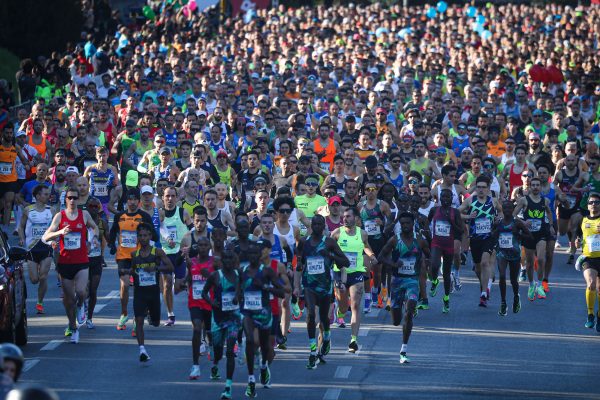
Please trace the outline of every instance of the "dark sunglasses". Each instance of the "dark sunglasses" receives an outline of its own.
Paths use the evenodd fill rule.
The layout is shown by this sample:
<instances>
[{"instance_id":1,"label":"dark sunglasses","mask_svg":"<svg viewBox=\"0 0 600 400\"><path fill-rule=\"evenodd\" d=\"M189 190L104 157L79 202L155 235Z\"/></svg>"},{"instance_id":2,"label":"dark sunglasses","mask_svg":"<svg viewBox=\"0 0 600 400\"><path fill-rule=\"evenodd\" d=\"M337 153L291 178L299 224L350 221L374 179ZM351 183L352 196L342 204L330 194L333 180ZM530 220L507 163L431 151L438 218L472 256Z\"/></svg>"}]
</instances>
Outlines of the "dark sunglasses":
<instances>
[{"instance_id":1,"label":"dark sunglasses","mask_svg":"<svg viewBox=\"0 0 600 400\"><path fill-rule=\"evenodd\" d=\"M77 196L67 196L66 198L69 200L77 200L80 198Z\"/></svg>"},{"instance_id":2,"label":"dark sunglasses","mask_svg":"<svg viewBox=\"0 0 600 400\"><path fill-rule=\"evenodd\" d=\"M293 210L290 208L285 208L283 209L279 209L278 212L280 213L287 214L291 214Z\"/></svg>"}]
</instances>

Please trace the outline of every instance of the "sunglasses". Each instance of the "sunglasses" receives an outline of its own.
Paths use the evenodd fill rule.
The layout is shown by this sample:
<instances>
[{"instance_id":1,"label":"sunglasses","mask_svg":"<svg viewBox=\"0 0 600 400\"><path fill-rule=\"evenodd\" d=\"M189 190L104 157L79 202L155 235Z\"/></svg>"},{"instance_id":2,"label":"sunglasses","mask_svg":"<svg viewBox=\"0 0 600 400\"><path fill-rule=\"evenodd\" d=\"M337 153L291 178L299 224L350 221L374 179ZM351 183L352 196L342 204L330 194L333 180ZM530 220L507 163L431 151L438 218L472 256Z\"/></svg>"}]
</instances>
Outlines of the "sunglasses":
<instances>
[{"instance_id":1,"label":"sunglasses","mask_svg":"<svg viewBox=\"0 0 600 400\"><path fill-rule=\"evenodd\" d=\"M166 143L165 142L164 140L156 140L155 143L162 144Z\"/></svg>"},{"instance_id":2,"label":"sunglasses","mask_svg":"<svg viewBox=\"0 0 600 400\"><path fill-rule=\"evenodd\" d=\"M336 195L338 193L334 192L325 192L324 195L326 197L331 197Z\"/></svg>"},{"instance_id":3,"label":"sunglasses","mask_svg":"<svg viewBox=\"0 0 600 400\"><path fill-rule=\"evenodd\" d=\"M481 190L486 189L487 189L487 186L476 186L477 189L483 189Z\"/></svg>"},{"instance_id":4,"label":"sunglasses","mask_svg":"<svg viewBox=\"0 0 600 400\"><path fill-rule=\"evenodd\" d=\"M483 166L485 167L483 168L488 169L493 169L494 167L494 165L488 164Z\"/></svg>"},{"instance_id":5,"label":"sunglasses","mask_svg":"<svg viewBox=\"0 0 600 400\"><path fill-rule=\"evenodd\" d=\"M292 209L290 208L285 208L283 209L279 209L278 212L284 214L290 214L292 213Z\"/></svg>"},{"instance_id":6,"label":"sunglasses","mask_svg":"<svg viewBox=\"0 0 600 400\"><path fill-rule=\"evenodd\" d=\"M80 198L77 196L67 196L66 198L69 200L77 200Z\"/></svg>"},{"instance_id":7,"label":"sunglasses","mask_svg":"<svg viewBox=\"0 0 600 400\"><path fill-rule=\"evenodd\" d=\"M377 188L373 187L368 187L370 188L366 188L365 191L368 192L376 192L377 190Z\"/></svg>"},{"instance_id":8,"label":"sunglasses","mask_svg":"<svg viewBox=\"0 0 600 400\"><path fill-rule=\"evenodd\" d=\"M408 183L411 184L417 184L420 182L417 180L409 180Z\"/></svg>"},{"instance_id":9,"label":"sunglasses","mask_svg":"<svg viewBox=\"0 0 600 400\"><path fill-rule=\"evenodd\" d=\"M600 200L589 200L588 203L588 205L600 205Z\"/></svg>"},{"instance_id":10,"label":"sunglasses","mask_svg":"<svg viewBox=\"0 0 600 400\"><path fill-rule=\"evenodd\" d=\"M314 182L313 181L309 182L305 182L306 186L312 187L316 187L318 186L318 182Z\"/></svg>"}]
</instances>

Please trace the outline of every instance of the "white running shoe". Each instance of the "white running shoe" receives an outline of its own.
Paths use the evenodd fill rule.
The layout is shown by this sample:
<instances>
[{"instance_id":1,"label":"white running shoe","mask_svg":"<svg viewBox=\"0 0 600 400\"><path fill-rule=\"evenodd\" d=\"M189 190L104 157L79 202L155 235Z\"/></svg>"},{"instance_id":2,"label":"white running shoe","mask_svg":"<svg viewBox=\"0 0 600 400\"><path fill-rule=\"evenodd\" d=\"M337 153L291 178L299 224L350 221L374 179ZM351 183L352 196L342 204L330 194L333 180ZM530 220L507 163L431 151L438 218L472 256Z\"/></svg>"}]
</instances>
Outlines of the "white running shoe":
<instances>
[{"instance_id":1,"label":"white running shoe","mask_svg":"<svg viewBox=\"0 0 600 400\"><path fill-rule=\"evenodd\" d=\"M73 331L72 330L72 334L70 339L71 343L76 344L80 343L79 342L79 331L78 329Z\"/></svg>"},{"instance_id":2,"label":"white running shoe","mask_svg":"<svg viewBox=\"0 0 600 400\"><path fill-rule=\"evenodd\" d=\"M204 340L201 342L200 349L200 355L205 355L207 350L207 346L205 341Z\"/></svg>"},{"instance_id":3,"label":"white running shoe","mask_svg":"<svg viewBox=\"0 0 600 400\"><path fill-rule=\"evenodd\" d=\"M85 322L87 328L90 329L95 329L95 325L91 319L87 319Z\"/></svg>"},{"instance_id":4,"label":"white running shoe","mask_svg":"<svg viewBox=\"0 0 600 400\"><path fill-rule=\"evenodd\" d=\"M83 325L84 324L86 320L86 315L85 308L83 305L77 307L77 321L79 325Z\"/></svg>"},{"instance_id":5,"label":"white running shoe","mask_svg":"<svg viewBox=\"0 0 600 400\"><path fill-rule=\"evenodd\" d=\"M191 368L189 375L189 379L192 380L197 380L201 375L201 371L199 365L193 365Z\"/></svg>"}]
</instances>

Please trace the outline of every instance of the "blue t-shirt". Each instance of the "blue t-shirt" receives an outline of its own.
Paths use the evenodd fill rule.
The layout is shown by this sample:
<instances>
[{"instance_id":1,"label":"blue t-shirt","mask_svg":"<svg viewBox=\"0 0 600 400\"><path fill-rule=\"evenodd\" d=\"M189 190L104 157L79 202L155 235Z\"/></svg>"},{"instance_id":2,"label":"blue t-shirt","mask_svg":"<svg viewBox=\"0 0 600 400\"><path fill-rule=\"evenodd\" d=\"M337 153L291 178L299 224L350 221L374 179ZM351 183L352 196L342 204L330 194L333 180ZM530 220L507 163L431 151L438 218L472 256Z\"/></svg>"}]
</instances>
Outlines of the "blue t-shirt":
<instances>
[{"instance_id":1,"label":"blue t-shirt","mask_svg":"<svg viewBox=\"0 0 600 400\"><path fill-rule=\"evenodd\" d=\"M21 189L20 193L23 195L24 199L27 203L31 204L35 203L35 200L32 193L36 186L37 187L40 183L36 180L32 180L27 182L26 182ZM49 189L52 185L46 181L42 184L45 184Z\"/></svg>"}]
</instances>

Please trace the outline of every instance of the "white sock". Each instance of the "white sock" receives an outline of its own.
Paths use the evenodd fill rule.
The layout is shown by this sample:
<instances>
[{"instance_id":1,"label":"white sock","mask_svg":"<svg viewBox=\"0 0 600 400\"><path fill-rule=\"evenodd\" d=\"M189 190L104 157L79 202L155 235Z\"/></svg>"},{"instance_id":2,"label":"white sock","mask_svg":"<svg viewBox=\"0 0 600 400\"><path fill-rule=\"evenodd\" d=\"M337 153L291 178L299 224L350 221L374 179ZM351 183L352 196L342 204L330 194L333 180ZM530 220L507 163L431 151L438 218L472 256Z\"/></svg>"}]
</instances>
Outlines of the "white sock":
<instances>
[{"instance_id":1,"label":"white sock","mask_svg":"<svg viewBox=\"0 0 600 400\"><path fill-rule=\"evenodd\" d=\"M253 383L255 382L255 378L254 375L249 375L248 380L249 383Z\"/></svg>"},{"instance_id":2,"label":"white sock","mask_svg":"<svg viewBox=\"0 0 600 400\"><path fill-rule=\"evenodd\" d=\"M402 343L404 344L401 345L401 349L400 352L402 353L406 353L407 351L407 344Z\"/></svg>"},{"instance_id":3,"label":"white sock","mask_svg":"<svg viewBox=\"0 0 600 400\"><path fill-rule=\"evenodd\" d=\"M488 281L488 286L487 284L488 289L492 290L491 289L492 285L492 280L491 277Z\"/></svg>"},{"instance_id":4,"label":"white sock","mask_svg":"<svg viewBox=\"0 0 600 400\"><path fill-rule=\"evenodd\" d=\"M144 345L140 345L139 347L140 353L144 352L146 351Z\"/></svg>"},{"instance_id":5,"label":"white sock","mask_svg":"<svg viewBox=\"0 0 600 400\"><path fill-rule=\"evenodd\" d=\"M174 312L168 312L168 317L174 317L175 316Z\"/></svg>"},{"instance_id":6,"label":"white sock","mask_svg":"<svg viewBox=\"0 0 600 400\"><path fill-rule=\"evenodd\" d=\"M481 293L481 297L482 296L487 298L487 292L486 291L482 291Z\"/></svg>"}]
</instances>

